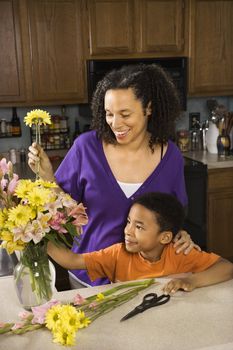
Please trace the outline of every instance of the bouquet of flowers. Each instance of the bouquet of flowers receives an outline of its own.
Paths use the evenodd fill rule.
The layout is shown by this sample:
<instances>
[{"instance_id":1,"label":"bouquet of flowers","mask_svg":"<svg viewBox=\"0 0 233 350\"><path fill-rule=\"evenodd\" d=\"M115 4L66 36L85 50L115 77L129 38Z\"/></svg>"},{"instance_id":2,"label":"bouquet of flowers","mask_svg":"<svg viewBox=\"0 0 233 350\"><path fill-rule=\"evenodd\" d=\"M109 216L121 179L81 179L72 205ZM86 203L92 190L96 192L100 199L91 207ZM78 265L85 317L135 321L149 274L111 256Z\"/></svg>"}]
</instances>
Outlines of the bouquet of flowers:
<instances>
[{"instance_id":1,"label":"bouquet of flowers","mask_svg":"<svg viewBox=\"0 0 233 350\"><path fill-rule=\"evenodd\" d=\"M82 233L82 225L87 224L87 217L85 209L81 203L77 204L69 195L62 192L56 192L57 184L40 180L19 180L17 175L13 173L13 167L11 162L6 163L6 159L1 159L0 164L0 238L2 242L0 247L6 249L9 255L18 250L22 252L21 259L24 265L29 269L30 279L30 283L35 294L38 305L43 299L48 300L51 298L52 294L50 283L50 278L49 267L46 253L46 244L49 240L56 244L65 244L70 246L68 235L72 240L75 239ZM17 278L20 280L26 272L22 269Z\"/></svg>"},{"instance_id":2,"label":"bouquet of flowers","mask_svg":"<svg viewBox=\"0 0 233 350\"><path fill-rule=\"evenodd\" d=\"M21 303L27 308L31 306L38 305L45 301L50 300L52 296L52 291L50 269L48 258L46 252L46 244L49 240L56 244L64 244L71 246L69 242L79 236L82 231L82 225L87 224L87 216L84 208L82 204L78 204L67 194L60 191L56 183L45 181L39 178L39 161L37 168L36 180L19 180L18 175L14 173L12 163L3 158L0 162L0 232L1 248L5 248L10 255L17 250L21 251L21 261L22 265L17 267L15 271L16 290ZM40 110L34 110L27 114L25 118L25 123L31 126L36 124L36 141L40 144L40 125L51 123L50 116L47 112ZM34 293L30 300L26 295L30 285ZM26 285L24 281L28 275L31 282Z\"/></svg>"},{"instance_id":3,"label":"bouquet of flowers","mask_svg":"<svg viewBox=\"0 0 233 350\"><path fill-rule=\"evenodd\" d=\"M135 297L141 291L149 287L155 283L154 279L150 279L148 280L131 282L122 284L101 293L96 294L85 299L79 294L76 295L72 303L66 304L60 302L56 300L52 300L46 304L32 308L32 312L24 311L19 314L20 322L4 323L0 322L0 334L10 333L13 334L23 334L26 332L31 331L45 327L51 331L53 335L53 342L62 344L63 345L75 345L76 332L87 327L94 320Z\"/></svg>"}]
</instances>

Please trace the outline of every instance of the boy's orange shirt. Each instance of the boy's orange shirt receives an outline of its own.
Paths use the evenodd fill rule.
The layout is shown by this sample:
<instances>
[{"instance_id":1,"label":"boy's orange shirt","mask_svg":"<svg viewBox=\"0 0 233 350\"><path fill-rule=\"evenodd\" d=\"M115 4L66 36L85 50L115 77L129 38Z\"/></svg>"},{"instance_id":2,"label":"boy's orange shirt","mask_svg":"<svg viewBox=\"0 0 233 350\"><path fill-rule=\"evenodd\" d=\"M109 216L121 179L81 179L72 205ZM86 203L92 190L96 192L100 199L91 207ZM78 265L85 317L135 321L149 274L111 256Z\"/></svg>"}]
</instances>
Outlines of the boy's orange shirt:
<instances>
[{"instance_id":1,"label":"boy's orange shirt","mask_svg":"<svg viewBox=\"0 0 233 350\"><path fill-rule=\"evenodd\" d=\"M208 253L203 251L199 252L198 250L194 249L187 255L176 253L172 243L166 245L159 260L155 262L150 262L142 257L139 253L131 253L127 252L123 243L119 243L99 251L82 254L84 258L89 276L92 281L101 277L108 277L110 281L115 282L141 279L166 276L173 274L189 272L199 272L205 270L216 262L221 257L213 253Z\"/></svg>"}]
</instances>

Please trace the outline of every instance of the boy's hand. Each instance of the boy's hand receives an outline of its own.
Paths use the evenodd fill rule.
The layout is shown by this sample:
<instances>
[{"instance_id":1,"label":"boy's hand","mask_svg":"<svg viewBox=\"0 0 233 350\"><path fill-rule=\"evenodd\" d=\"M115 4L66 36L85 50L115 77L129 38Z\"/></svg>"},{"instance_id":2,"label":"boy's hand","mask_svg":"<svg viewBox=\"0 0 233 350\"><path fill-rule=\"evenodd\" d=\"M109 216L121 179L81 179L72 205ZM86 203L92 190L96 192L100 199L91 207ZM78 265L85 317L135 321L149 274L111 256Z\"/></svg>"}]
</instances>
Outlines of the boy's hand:
<instances>
[{"instance_id":1,"label":"boy's hand","mask_svg":"<svg viewBox=\"0 0 233 350\"><path fill-rule=\"evenodd\" d=\"M180 289L185 290L183 291L191 292L194 288L195 290L195 286L193 282L190 278L181 278L179 279L174 279L165 284L162 289L165 295L166 294L173 294L179 290Z\"/></svg>"}]
</instances>

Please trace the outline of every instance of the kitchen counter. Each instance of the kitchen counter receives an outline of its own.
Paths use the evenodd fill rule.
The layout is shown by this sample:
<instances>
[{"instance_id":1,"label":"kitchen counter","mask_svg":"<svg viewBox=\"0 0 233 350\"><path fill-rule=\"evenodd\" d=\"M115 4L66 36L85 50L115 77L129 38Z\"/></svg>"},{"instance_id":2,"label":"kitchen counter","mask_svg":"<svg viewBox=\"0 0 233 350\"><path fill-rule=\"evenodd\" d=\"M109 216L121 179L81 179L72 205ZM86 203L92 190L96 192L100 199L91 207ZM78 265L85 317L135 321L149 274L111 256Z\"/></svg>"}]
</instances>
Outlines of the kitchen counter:
<instances>
[{"instance_id":1,"label":"kitchen counter","mask_svg":"<svg viewBox=\"0 0 233 350\"><path fill-rule=\"evenodd\" d=\"M183 156L203 163L207 165L208 169L226 168L233 167L233 155L232 155L225 157L220 157L216 154L212 154L207 151L190 151L188 152L183 152Z\"/></svg>"},{"instance_id":2,"label":"kitchen counter","mask_svg":"<svg viewBox=\"0 0 233 350\"><path fill-rule=\"evenodd\" d=\"M165 350L169 349L180 350L233 350L233 334L232 330L233 318L233 300L232 296L233 280L212 286L197 289L190 293L180 292L176 293L167 304L150 309L124 322L120 322L121 318L139 304L146 293L153 292L161 293L161 285L169 279L161 278L158 285L152 286L127 303L94 321L88 328L78 331L75 349L86 350L117 350L121 349L134 350L149 349ZM42 349L61 350L63 346L52 343L51 333L46 328L21 335L0 335L0 350L7 349L16 350L20 349L29 350L38 350ZM12 277L1 277L0 282L0 306L1 314L0 321L16 321L18 313L22 311L15 293ZM113 285L103 286L55 293L53 298L68 302L78 293L85 297L113 287Z\"/></svg>"}]
</instances>

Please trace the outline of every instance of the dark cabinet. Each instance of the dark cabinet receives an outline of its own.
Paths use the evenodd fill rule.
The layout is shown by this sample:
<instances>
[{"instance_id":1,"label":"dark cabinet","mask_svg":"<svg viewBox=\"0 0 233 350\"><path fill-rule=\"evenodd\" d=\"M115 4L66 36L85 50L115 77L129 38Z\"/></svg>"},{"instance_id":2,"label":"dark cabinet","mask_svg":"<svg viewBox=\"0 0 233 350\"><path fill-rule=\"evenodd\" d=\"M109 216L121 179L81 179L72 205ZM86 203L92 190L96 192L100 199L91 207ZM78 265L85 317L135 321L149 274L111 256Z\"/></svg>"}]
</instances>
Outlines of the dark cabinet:
<instances>
[{"instance_id":1,"label":"dark cabinet","mask_svg":"<svg viewBox=\"0 0 233 350\"><path fill-rule=\"evenodd\" d=\"M22 40L20 28L20 22L18 1L10 0L6 0L4 1L0 1L0 72L1 79L0 80L0 102L5 103L19 101L25 101L25 84L23 63L22 56Z\"/></svg>"}]
</instances>

